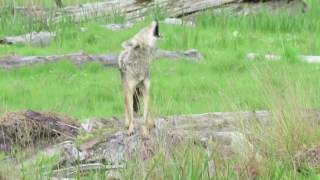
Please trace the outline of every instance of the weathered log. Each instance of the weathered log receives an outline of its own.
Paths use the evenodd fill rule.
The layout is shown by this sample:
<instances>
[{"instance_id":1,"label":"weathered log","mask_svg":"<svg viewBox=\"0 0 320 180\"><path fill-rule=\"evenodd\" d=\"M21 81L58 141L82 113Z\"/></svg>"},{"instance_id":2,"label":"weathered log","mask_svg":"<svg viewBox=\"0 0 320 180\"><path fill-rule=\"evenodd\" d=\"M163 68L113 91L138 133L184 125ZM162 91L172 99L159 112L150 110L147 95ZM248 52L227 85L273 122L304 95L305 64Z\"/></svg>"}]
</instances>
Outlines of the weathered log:
<instances>
[{"instance_id":1,"label":"weathered log","mask_svg":"<svg viewBox=\"0 0 320 180\"><path fill-rule=\"evenodd\" d=\"M284 57L279 55L269 54L262 55L255 53L250 53L246 55L249 60L258 60L260 58L270 61L278 61L286 58ZM302 55L297 57L300 59L308 63L320 63L320 56L312 56Z\"/></svg>"},{"instance_id":2,"label":"weathered log","mask_svg":"<svg viewBox=\"0 0 320 180\"><path fill-rule=\"evenodd\" d=\"M254 157L259 159L259 155L254 151L253 147L243 134L236 130L241 119L248 121L256 121L265 124L269 115L268 111L259 111L257 112L221 113L209 113L193 115L184 115L164 117L156 119L156 128L152 130L150 139L143 139L139 129L134 134L129 136L124 129L123 119L111 118L113 119L87 119L83 126L87 127L91 127L89 133L100 130L109 131L113 127L112 133L102 135L105 137L96 138L76 145L74 142L70 141L56 145L51 149L46 149L44 153L52 155L60 155L59 169L52 172L52 175L56 177L72 177L77 173L85 173L92 170L108 171L108 177L120 177L118 170L125 168L128 162L134 156L139 156L144 160L151 158L156 154L161 147L166 147L168 151L173 150L180 142L191 141L196 145L209 149L210 154L218 152L228 156L236 153L246 160ZM218 144L219 150L210 149L212 145L211 143ZM135 122L142 126L143 120L139 117ZM72 165L74 166L64 168L65 165ZM213 167L212 161L208 163Z\"/></svg>"},{"instance_id":3,"label":"weathered log","mask_svg":"<svg viewBox=\"0 0 320 180\"><path fill-rule=\"evenodd\" d=\"M110 171L114 169L123 169L127 166L123 165L105 165L101 163L89 163L87 164L81 164L76 167L73 166L66 168L59 169L49 173L47 174L51 174L58 177L57 179L60 179L60 177L64 177L74 176L78 173L81 173L82 175L87 172L94 171ZM108 178L112 178L110 177L118 179L121 177L118 175L112 174L108 174Z\"/></svg>"},{"instance_id":4,"label":"weathered log","mask_svg":"<svg viewBox=\"0 0 320 180\"><path fill-rule=\"evenodd\" d=\"M47 22L52 22L56 23L64 20L65 19L72 19L77 22L84 20L88 20L103 16L112 17L116 15L123 16L126 20L135 21L143 19L152 9L163 9L167 17L182 17L196 13L208 9L214 8L214 9L222 7L222 9L226 9L236 15L245 15L255 13L267 9L272 11L276 9L280 10L293 9L294 13L299 11L306 12L308 7L304 0L290 0L288 4L286 0L273 1L271 0L264 0L270 3L246 3L252 0L245 1L237 0L177 0L173 1L169 0L110 0L102 2L89 3L64 7L64 9L61 0L55 0L58 7L53 13L52 10L35 8L30 9L30 8L21 7L15 8L15 12L32 17L36 17L42 19L46 19Z\"/></svg>"},{"instance_id":5,"label":"weathered log","mask_svg":"<svg viewBox=\"0 0 320 180\"><path fill-rule=\"evenodd\" d=\"M159 150L161 146L167 147L169 151L175 147L181 142L188 141L192 141L197 144L206 148L210 147L210 142L218 143L225 153L229 155L235 153L241 155L244 159L248 159L254 156L260 157L253 150L251 143L246 139L244 135L237 130L239 122L249 121L251 124L253 120L266 126L269 115L269 111L259 111L257 112L221 113L209 113L194 115L186 115L172 116L156 119L156 128L152 130L150 139L143 139L139 129L133 135L129 136L124 129L123 120L117 119L89 119L84 125L86 130L91 127L89 132L91 133L98 129L105 129L110 132L110 128L115 128L110 135L108 134L98 140L92 139L77 146L71 142L66 145L64 144L62 148L64 153L61 163L62 167L67 162L73 164L80 162L85 164L95 162L95 163L120 164L124 165L132 156L138 154L143 159L149 159ZM143 120L139 118L134 121L138 124L142 126Z\"/></svg>"},{"instance_id":6,"label":"weathered log","mask_svg":"<svg viewBox=\"0 0 320 180\"><path fill-rule=\"evenodd\" d=\"M104 66L117 67L117 62L118 54L109 54L95 55L91 55L84 53L76 53L72 54L59 55L43 56L27 56L23 57L14 55L4 57L0 57L0 68L6 69L20 67L34 64L45 63L50 63L66 59L71 61L78 65L83 64L89 62L101 62ZM162 50L160 49L156 51L156 58L164 58L173 60L182 59L189 59L197 61L203 59L202 55L198 51L194 49L189 50L185 51L174 51Z\"/></svg>"},{"instance_id":7,"label":"weathered log","mask_svg":"<svg viewBox=\"0 0 320 180\"><path fill-rule=\"evenodd\" d=\"M81 158L80 160L84 162L99 162L103 159L111 163L118 164L122 162L126 162L134 152L139 151L144 159L150 158L158 149L160 144L165 143L165 147L174 148L179 143L186 140L192 140L196 143L200 144L205 147L210 146L210 142L214 142L223 146L228 152L240 154L245 159L258 155L254 153L252 146L243 133L238 130L243 129L245 134L249 125L256 123L264 127L269 127L271 115L269 111L257 111L255 112L224 112L208 113L192 115L185 115L171 116L155 119L156 124L156 128L151 131L151 139L146 140L142 138L140 130L131 136L127 135L124 129L123 120L115 118L111 119L89 119L84 125L91 128L89 132L101 128L109 129L114 128L111 134L105 135L103 139L92 139L84 143L77 148ZM320 119L320 115L319 111L305 110L301 112L306 119ZM143 120L139 118L135 120L139 128L143 123ZM72 162L73 158L69 158L68 162Z\"/></svg>"},{"instance_id":8,"label":"weathered log","mask_svg":"<svg viewBox=\"0 0 320 180\"><path fill-rule=\"evenodd\" d=\"M92 118L85 121L88 121L81 126L72 119L68 117L53 113L47 113L37 112L30 110L26 111L6 113L0 120L0 132L1 147L7 147L2 149L8 149L12 145L25 146L33 143L33 140L39 140L40 136L44 138L51 137L63 137L62 139L66 139L73 140L78 134L80 129L83 129L89 133L102 128L113 129L112 134L109 134L107 139L120 138L119 141L129 138L139 138L138 133L128 138L123 130L123 121L116 118L108 119L96 119ZM236 131L235 127L241 118L242 119L249 120L256 119L263 124L267 124L269 114L266 110L253 113L249 112L231 113L210 113L195 115L184 115L164 117L156 120L157 124L157 128L152 132L156 133L155 137L162 131L174 136L182 136L185 138L192 138L193 135L204 137L208 134L217 140L231 143L226 137L230 137L230 132ZM91 149L91 148L102 141L93 140L80 145L81 150ZM137 119L137 124L142 124L142 119ZM61 144L61 146L67 147L69 145Z\"/></svg>"},{"instance_id":9,"label":"weathered log","mask_svg":"<svg viewBox=\"0 0 320 180\"><path fill-rule=\"evenodd\" d=\"M180 17L185 15L190 14L210 8L217 7L230 3L239 1L237 0L200 0L196 1L192 0L178 0L174 1L168 0L160 0L148 1L139 3L135 0L111 0L111 1L82 4L81 6L71 6L63 8L59 11L56 14L52 20L55 22L59 22L65 18L71 18L75 21L80 21L88 19L104 16L112 16L116 13L124 16L128 20L136 20L143 19L147 11L154 8L159 8L164 9L169 17Z\"/></svg>"},{"instance_id":10,"label":"weathered log","mask_svg":"<svg viewBox=\"0 0 320 180\"><path fill-rule=\"evenodd\" d=\"M47 32L42 32L36 33L38 32L34 32L30 33L18 36L12 36L1 38L0 39L0 44L30 44L40 46L45 46L49 45L52 40L56 35L55 33Z\"/></svg>"},{"instance_id":11,"label":"weathered log","mask_svg":"<svg viewBox=\"0 0 320 180\"><path fill-rule=\"evenodd\" d=\"M253 158L259 161L260 156L246 137L245 131L241 132L239 130L256 123L266 128L270 125L271 112L267 111L257 111L255 112L226 112L208 113L192 115L181 115L164 117L155 119L156 127L152 130L150 139L143 139L140 128L132 135L128 135L124 127L124 120L115 118L105 119L93 118L88 120L82 125L87 132L94 134L96 131L101 136L86 140L78 141L77 145L72 141L67 141L63 143L57 144L50 148L45 149L44 153L48 155L60 155L59 169L64 168L65 165L72 165L76 166L64 169L55 171L54 176L59 177L63 177L74 174L77 167L83 167L81 171L87 171L91 169L111 169L124 168L126 164L133 156L146 160L153 157L159 150L165 148L169 153L181 142L190 141L197 145L207 149L209 153L217 153L229 157L235 153L245 161L249 161ZM320 112L311 110L304 110L302 112L306 119L320 119ZM140 117L134 120L138 128L144 123Z\"/></svg>"}]
</instances>

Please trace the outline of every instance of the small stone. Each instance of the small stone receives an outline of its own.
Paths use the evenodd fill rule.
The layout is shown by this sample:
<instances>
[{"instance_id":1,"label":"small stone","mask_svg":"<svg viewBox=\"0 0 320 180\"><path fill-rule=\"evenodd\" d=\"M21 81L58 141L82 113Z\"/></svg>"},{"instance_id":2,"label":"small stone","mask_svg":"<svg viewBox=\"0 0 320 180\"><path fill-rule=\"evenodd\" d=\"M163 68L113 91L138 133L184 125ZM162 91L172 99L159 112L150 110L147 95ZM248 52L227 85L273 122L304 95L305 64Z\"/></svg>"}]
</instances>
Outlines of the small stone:
<instances>
[{"instance_id":1,"label":"small stone","mask_svg":"<svg viewBox=\"0 0 320 180\"><path fill-rule=\"evenodd\" d=\"M238 31L234 31L233 34L234 37L238 37L239 36L239 32Z\"/></svg>"},{"instance_id":2,"label":"small stone","mask_svg":"<svg viewBox=\"0 0 320 180\"><path fill-rule=\"evenodd\" d=\"M163 22L166 24L180 25L195 26L195 24L193 22L189 21L183 21L182 19L176 18L166 18Z\"/></svg>"},{"instance_id":3,"label":"small stone","mask_svg":"<svg viewBox=\"0 0 320 180\"><path fill-rule=\"evenodd\" d=\"M132 27L133 27L133 23L129 22L122 24L108 24L104 26L105 28L116 31L119 30L128 29Z\"/></svg>"},{"instance_id":4,"label":"small stone","mask_svg":"<svg viewBox=\"0 0 320 180\"><path fill-rule=\"evenodd\" d=\"M85 27L80 27L80 31L82 32L86 32L87 30L87 28Z\"/></svg>"}]
</instances>

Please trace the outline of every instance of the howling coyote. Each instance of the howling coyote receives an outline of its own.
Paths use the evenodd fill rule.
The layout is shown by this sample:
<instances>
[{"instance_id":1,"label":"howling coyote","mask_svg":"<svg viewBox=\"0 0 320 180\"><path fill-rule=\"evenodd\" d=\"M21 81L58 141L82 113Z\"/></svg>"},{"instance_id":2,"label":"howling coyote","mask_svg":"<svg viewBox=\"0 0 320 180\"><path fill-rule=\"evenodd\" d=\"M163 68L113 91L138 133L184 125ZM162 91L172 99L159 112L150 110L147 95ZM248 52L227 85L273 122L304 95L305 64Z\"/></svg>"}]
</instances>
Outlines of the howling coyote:
<instances>
[{"instance_id":1,"label":"howling coyote","mask_svg":"<svg viewBox=\"0 0 320 180\"><path fill-rule=\"evenodd\" d=\"M134 125L133 121L134 117L134 112L138 112L139 108L139 96L143 96L144 109L143 116L145 123L142 128L144 137L149 137L149 130L154 126L154 122L150 119L149 114L149 101L150 97L149 95L150 83L151 63L154 53L157 41L160 36L159 31L159 25L157 21L153 21L149 27L145 27L132 38L122 44L122 46L124 49L119 56L118 62L121 74L121 77L124 90L125 100L125 122L128 129L129 134L134 134Z\"/></svg>"}]
</instances>

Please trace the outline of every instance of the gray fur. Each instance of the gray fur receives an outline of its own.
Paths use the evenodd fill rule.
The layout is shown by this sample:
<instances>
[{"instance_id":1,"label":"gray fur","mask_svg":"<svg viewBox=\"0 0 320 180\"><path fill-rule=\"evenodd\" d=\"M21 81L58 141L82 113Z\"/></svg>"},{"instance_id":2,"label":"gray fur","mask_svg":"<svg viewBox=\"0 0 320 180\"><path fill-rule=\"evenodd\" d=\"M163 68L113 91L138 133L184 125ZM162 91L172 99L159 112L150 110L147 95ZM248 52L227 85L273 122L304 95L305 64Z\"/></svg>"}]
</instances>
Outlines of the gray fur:
<instances>
[{"instance_id":1,"label":"gray fur","mask_svg":"<svg viewBox=\"0 0 320 180\"><path fill-rule=\"evenodd\" d=\"M142 95L144 103L144 112L145 126L143 127L144 135L147 136L149 135L149 128L153 126L153 122L149 118L149 93L151 73L151 67L152 59L154 55L157 38L159 37L159 28L157 22L153 22L150 27L144 28L132 38L122 44L124 49L119 56L118 62L121 75L122 83L124 88L125 98L125 114L126 124L128 127L130 134L134 132L133 117L133 111L137 112L139 105L139 96Z\"/></svg>"},{"instance_id":2,"label":"gray fur","mask_svg":"<svg viewBox=\"0 0 320 180\"><path fill-rule=\"evenodd\" d=\"M139 45L139 46L133 48L129 48L125 49L120 55L119 58L119 62L122 80L130 80L141 81L145 79L149 79L151 75L151 63L154 52L153 48L145 45L143 46Z\"/></svg>"}]
</instances>

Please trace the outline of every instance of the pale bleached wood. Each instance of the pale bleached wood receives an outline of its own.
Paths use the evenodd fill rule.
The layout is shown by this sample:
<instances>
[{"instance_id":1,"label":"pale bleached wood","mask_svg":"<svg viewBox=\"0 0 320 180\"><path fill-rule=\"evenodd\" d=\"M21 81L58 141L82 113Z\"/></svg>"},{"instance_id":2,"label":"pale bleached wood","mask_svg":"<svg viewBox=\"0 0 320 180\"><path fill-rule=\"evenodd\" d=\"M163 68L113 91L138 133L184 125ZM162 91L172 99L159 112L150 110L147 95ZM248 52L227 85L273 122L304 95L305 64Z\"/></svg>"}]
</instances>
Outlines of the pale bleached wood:
<instances>
[{"instance_id":1,"label":"pale bleached wood","mask_svg":"<svg viewBox=\"0 0 320 180\"><path fill-rule=\"evenodd\" d=\"M46 46L50 44L50 43L56 35L55 33L51 32L31 32L33 33L29 33L17 36L11 36L0 38L0 44L20 44L24 45L28 44L40 46Z\"/></svg>"},{"instance_id":2,"label":"pale bleached wood","mask_svg":"<svg viewBox=\"0 0 320 180\"><path fill-rule=\"evenodd\" d=\"M101 139L93 139L83 143L77 150L81 157L82 162L99 162L103 159L110 163L117 164L127 161L134 154L138 151L143 159L151 158L161 147L165 147L169 150L174 148L181 142L191 140L200 145L206 148L210 148L210 143L217 144L225 150L229 152L238 154L244 159L249 159L253 156L260 157L254 150L252 144L246 138L248 127L259 125L264 128L268 128L271 123L272 113L268 111L256 111L252 112L249 111L245 112L221 112L198 114L180 115L154 118L156 126L151 132L151 139L143 139L140 128L143 123L143 119L139 118L134 119L138 128L136 133L130 136L127 135L124 126L124 120L116 118L108 119L86 119L87 123L92 123L92 131L101 128L114 129L113 133ZM301 110L302 117L311 122L315 120L319 121L320 117L320 112L313 110ZM223 149L217 149L213 152L218 152ZM72 160L73 158L67 158Z\"/></svg>"},{"instance_id":3,"label":"pale bleached wood","mask_svg":"<svg viewBox=\"0 0 320 180\"><path fill-rule=\"evenodd\" d=\"M255 53L250 53L246 55L249 60L258 60L260 58L264 59L268 61L278 61L286 58L283 56L272 54L268 54L262 55ZM308 63L320 63L320 56L303 55L299 55L298 58Z\"/></svg>"},{"instance_id":4,"label":"pale bleached wood","mask_svg":"<svg viewBox=\"0 0 320 180\"><path fill-rule=\"evenodd\" d=\"M55 177L52 179L61 179L58 177L69 177L69 176L73 177L77 175L77 173L85 173L89 171L109 171L108 175L107 173L108 178L112 178L119 179L121 175L112 173L109 172L115 169L122 169L126 168L126 166L122 164L116 165L105 165L101 163L88 163L86 164L80 164L77 166L73 166L65 168L55 170L51 172L48 172L47 175L51 174L52 175Z\"/></svg>"},{"instance_id":5,"label":"pale bleached wood","mask_svg":"<svg viewBox=\"0 0 320 180\"><path fill-rule=\"evenodd\" d=\"M112 169L125 168L126 164L132 157L144 160L152 158L160 149L168 151L170 153L179 143L187 141L207 149L210 154L220 153L224 156L229 157L235 154L246 162L254 158L258 160L262 157L257 153L250 141L246 137L246 132L241 130L252 125L259 125L267 129L271 121L272 113L268 111L256 111L252 112L249 111L245 112L218 112L212 113L177 115L164 117L154 118L156 126L151 132L151 137L148 139L143 138L140 127L143 123L143 118L136 118L135 121L137 129L133 135L128 135L124 127L124 119L112 118L87 118L85 127L92 126L88 133L93 133L94 131L103 132L104 129L108 132L101 137L97 137L77 144L72 141L68 141L55 145L54 147L43 150L42 153L53 156L58 155L61 157L59 165L60 170L54 171L56 176L67 176L74 173L75 167L79 167L80 162L83 171L99 169L103 168L108 169ZM320 113L315 110L301 110L301 113L305 119L310 120L320 120ZM68 168L64 168L67 164L75 166Z\"/></svg>"},{"instance_id":6,"label":"pale bleached wood","mask_svg":"<svg viewBox=\"0 0 320 180\"><path fill-rule=\"evenodd\" d=\"M245 152L248 156L253 155L248 151L252 146L246 139L244 135L238 129L240 126L240 122L252 124L254 122L261 124L263 126L267 126L270 115L268 111L259 111L255 112L225 112L209 113L190 115L183 115L171 116L159 118L155 118L156 128L152 130L150 139L144 139L139 128L144 123L141 118L134 119L138 128L135 134L130 136L126 134L124 126L124 120L115 118L109 119L86 119L87 123L92 123L92 125L84 125L93 127L89 133L96 129L105 128L114 128L113 133L97 140L93 139L83 143L79 148L69 143L67 149L64 145L65 152L74 152L82 163L95 162L99 162L103 159L112 164L120 164L127 161L134 154L138 151L143 159L151 158L160 148L159 146L163 145L168 148L171 149L181 142L191 140L202 146L207 147L213 142L220 144L229 151L235 153L240 153ZM73 153L66 153L64 161L71 163L75 162L75 157L69 155ZM248 146L248 149L241 149ZM241 147L239 150L239 143Z\"/></svg>"},{"instance_id":7,"label":"pale bleached wood","mask_svg":"<svg viewBox=\"0 0 320 180\"><path fill-rule=\"evenodd\" d=\"M63 8L57 12L55 16L52 18L53 22L58 22L66 18L71 18L75 21L80 21L94 18L104 16L113 16L114 14L118 14L124 16L128 20L134 20L143 19L143 18L148 10L152 10L154 8L159 8L165 11L167 16L172 17L179 17L190 14L207 9L224 5L230 3L239 1L237 0L179 0L155 0L150 2L138 3L134 0L111 0L109 1L83 4L80 6L71 6Z\"/></svg>"},{"instance_id":8,"label":"pale bleached wood","mask_svg":"<svg viewBox=\"0 0 320 180\"><path fill-rule=\"evenodd\" d=\"M117 67L117 62L118 54L115 53L113 54L89 55L91 54L81 53L76 53L60 55L38 56L19 56L13 55L2 57L0 57L0 68L7 69L21 67L29 65L44 63L49 63L56 62L60 60L70 60L78 65L90 62L97 62L101 63L105 66L113 67ZM203 59L202 55L197 50L193 49L185 51L169 51L160 49L156 51L156 58L162 58L174 60L181 59L189 59L199 61Z\"/></svg>"}]
</instances>

